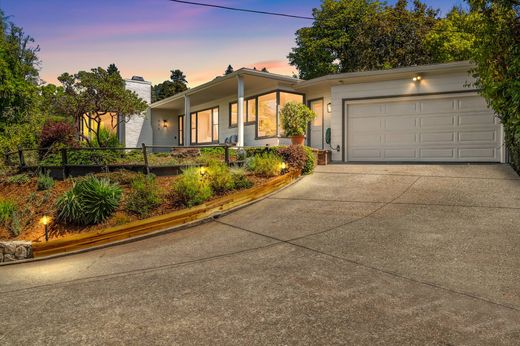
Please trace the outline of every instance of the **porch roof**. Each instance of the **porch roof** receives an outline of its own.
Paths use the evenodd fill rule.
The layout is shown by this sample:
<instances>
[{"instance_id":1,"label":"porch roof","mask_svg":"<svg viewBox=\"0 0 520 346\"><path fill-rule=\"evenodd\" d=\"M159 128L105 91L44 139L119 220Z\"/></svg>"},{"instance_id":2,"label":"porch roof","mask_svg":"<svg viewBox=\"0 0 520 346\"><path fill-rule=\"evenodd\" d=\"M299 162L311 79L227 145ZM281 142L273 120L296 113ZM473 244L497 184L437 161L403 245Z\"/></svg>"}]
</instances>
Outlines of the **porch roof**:
<instances>
[{"instance_id":1,"label":"porch roof","mask_svg":"<svg viewBox=\"0 0 520 346\"><path fill-rule=\"evenodd\" d=\"M190 96L190 102L192 106L208 102L237 94L237 76L243 76L246 94L252 92L272 88L276 88L280 86L293 87L302 80L287 76L245 68L242 68L230 74L217 77L211 81L151 104L151 109L184 109L184 96Z\"/></svg>"}]
</instances>

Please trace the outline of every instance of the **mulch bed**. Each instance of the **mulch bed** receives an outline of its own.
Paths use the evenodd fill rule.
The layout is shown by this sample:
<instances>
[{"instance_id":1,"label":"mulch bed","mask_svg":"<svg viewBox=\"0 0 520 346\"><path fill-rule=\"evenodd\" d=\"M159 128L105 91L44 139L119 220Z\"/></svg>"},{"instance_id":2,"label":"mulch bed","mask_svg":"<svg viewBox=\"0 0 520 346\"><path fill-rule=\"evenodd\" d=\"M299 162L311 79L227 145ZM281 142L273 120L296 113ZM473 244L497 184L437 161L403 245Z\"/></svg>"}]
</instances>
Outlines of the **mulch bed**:
<instances>
[{"instance_id":1,"label":"mulch bed","mask_svg":"<svg viewBox=\"0 0 520 346\"><path fill-rule=\"evenodd\" d=\"M37 191L36 178L32 178L30 182L21 185L0 181L0 198L7 199L15 202L24 216L22 218L24 226L20 234L16 238L4 226L0 224L0 240L19 240L40 241L44 240L44 226L39 221L45 215L53 216L55 212L54 207L57 199L72 186L73 180L57 181L52 189L44 191ZM103 223L91 226L76 226L59 224L53 222L50 226L50 239L57 239L72 234L95 231L127 223L139 219L136 215L127 213L124 209L126 197L130 191L130 186L124 183L120 183L123 193L123 198L117 211L107 220ZM176 176L156 177L156 179L163 196L163 203L151 213L148 217L165 214L182 208L182 206L175 205L171 193L171 186ZM256 186L271 179L248 175L249 180ZM99 175L110 177L110 173ZM215 195L212 199L223 196ZM230 191L225 194L234 193Z\"/></svg>"}]
</instances>

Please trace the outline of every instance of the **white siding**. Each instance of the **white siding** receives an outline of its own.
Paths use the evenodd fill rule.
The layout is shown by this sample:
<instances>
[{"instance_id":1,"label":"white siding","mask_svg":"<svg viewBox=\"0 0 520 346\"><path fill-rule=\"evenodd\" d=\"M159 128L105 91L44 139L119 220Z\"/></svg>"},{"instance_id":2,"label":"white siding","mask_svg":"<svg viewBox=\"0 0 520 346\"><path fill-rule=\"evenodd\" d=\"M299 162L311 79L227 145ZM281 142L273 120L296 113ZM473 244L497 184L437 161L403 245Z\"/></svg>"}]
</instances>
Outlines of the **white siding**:
<instances>
[{"instance_id":1,"label":"white siding","mask_svg":"<svg viewBox=\"0 0 520 346\"><path fill-rule=\"evenodd\" d=\"M434 93L453 91L466 91L470 89L466 85L474 81L468 72L461 71L441 74L423 74L423 78L421 82L417 83L412 81L411 77L403 79L373 81L369 82L334 86L331 88L332 100L332 115L331 119L332 137L332 145L341 144L341 151L337 152L333 151L332 158L336 161L341 161L343 153L346 147L346 140L343 144L343 99L350 99L380 97L400 95L406 95Z\"/></svg>"},{"instance_id":2,"label":"white siding","mask_svg":"<svg viewBox=\"0 0 520 346\"><path fill-rule=\"evenodd\" d=\"M126 147L137 147L144 143L150 146L153 142L153 134L151 120L151 112L149 108L144 114L138 114L129 116L126 123L124 126L124 143ZM148 82L135 81L131 80L126 80L126 88L137 93L137 95L149 104L151 103L151 84Z\"/></svg>"}]
</instances>

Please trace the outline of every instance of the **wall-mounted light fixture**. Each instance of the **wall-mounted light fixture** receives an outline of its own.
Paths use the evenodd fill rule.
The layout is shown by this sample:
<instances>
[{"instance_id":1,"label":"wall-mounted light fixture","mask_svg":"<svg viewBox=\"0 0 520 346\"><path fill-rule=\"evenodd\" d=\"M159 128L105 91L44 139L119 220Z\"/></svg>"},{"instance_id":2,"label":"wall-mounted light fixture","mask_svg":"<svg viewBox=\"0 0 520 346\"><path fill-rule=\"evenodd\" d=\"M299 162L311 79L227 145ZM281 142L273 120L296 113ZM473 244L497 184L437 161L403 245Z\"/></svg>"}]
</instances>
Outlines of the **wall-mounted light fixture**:
<instances>
[{"instance_id":1,"label":"wall-mounted light fixture","mask_svg":"<svg viewBox=\"0 0 520 346\"><path fill-rule=\"evenodd\" d=\"M163 120L163 128L167 128L168 126L168 121L167 120Z\"/></svg>"},{"instance_id":2,"label":"wall-mounted light fixture","mask_svg":"<svg viewBox=\"0 0 520 346\"><path fill-rule=\"evenodd\" d=\"M327 112L330 113L332 112L332 106L330 102L327 104Z\"/></svg>"},{"instance_id":3,"label":"wall-mounted light fixture","mask_svg":"<svg viewBox=\"0 0 520 346\"><path fill-rule=\"evenodd\" d=\"M421 81L422 77L419 75L417 75L412 78L412 79L414 82L418 82Z\"/></svg>"}]
</instances>

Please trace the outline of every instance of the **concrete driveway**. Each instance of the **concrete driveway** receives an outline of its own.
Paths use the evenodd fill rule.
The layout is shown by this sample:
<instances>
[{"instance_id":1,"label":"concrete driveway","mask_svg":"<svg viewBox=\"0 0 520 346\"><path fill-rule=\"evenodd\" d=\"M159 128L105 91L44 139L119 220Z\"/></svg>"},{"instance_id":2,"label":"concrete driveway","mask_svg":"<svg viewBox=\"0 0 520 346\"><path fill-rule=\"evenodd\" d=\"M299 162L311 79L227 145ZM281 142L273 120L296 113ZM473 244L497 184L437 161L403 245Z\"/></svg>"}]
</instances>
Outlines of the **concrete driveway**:
<instances>
[{"instance_id":1,"label":"concrete driveway","mask_svg":"<svg viewBox=\"0 0 520 346\"><path fill-rule=\"evenodd\" d=\"M123 245L40 262L0 267L0 344L235 344L239 345L284 344L442 344L503 344L518 345L520 338L520 181L510 167L503 165L329 165L269 198L209 223L189 229Z\"/></svg>"}]
</instances>

